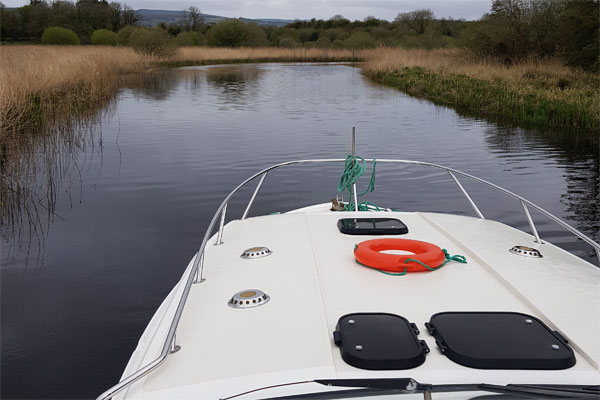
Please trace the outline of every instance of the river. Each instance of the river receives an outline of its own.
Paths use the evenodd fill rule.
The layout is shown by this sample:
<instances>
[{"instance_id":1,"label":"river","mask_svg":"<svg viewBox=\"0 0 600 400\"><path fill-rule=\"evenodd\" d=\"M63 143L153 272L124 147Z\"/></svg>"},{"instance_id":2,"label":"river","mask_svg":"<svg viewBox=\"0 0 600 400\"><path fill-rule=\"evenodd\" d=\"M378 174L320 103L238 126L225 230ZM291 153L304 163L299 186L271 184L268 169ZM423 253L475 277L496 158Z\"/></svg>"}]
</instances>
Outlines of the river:
<instances>
[{"instance_id":1,"label":"river","mask_svg":"<svg viewBox=\"0 0 600 400\"><path fill-rule=\"evenodd\" d=\"M370 82L352 65L292 64L253 64L184 68L159 71L123 89L106 109L101 112L77 147L59 146L58 165L45 165L34 188L41 211L39 229L23 228L3 236L1 277L2 317L1 352L2 398L92 398L116 382L152 314L177 281L199 245L210 218L225 195L243 179L266 166L291 159L322 158L344 158L350 151L350 128L357 127L357 154L367 157L412 159L442 164L481 177L521 195L574 225L597 242L600 237L600 179L597 143L575 135L524 130L460 116L457 112ZM475 215L447 173L422 167L378 165L375 192L363 197L373 203L398 210L436 211ZM310 204L326 202L334 197L342 166L328 164L277 170L268 176L250 215L289 210ZM486 216L530 232L520 203L483 186L463 180L465 186ZM533 217L543 238L597 264L592 250L534 211ZM239 218L253 188L247 188L229 204L228 219ZM359 189L368 183L367 176L359 180ZM53 170L51 185L46 176ZM43 204L51 197L51 208Z\"/></svg>"}]
</instances>

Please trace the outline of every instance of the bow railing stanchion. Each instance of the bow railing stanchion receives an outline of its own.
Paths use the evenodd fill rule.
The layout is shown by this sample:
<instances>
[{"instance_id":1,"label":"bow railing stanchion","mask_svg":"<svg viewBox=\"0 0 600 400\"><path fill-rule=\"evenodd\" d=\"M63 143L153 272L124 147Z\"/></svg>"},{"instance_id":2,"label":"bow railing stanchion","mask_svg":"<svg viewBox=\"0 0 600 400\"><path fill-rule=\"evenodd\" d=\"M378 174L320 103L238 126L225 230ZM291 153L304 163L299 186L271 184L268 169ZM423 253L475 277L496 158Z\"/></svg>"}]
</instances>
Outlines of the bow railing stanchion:
<instances>
[{"instance_id":1,"label":"bow railing stanchion","mask_svg":"<svg viewBox=\"0 0 600 400\"><path fill-rule=\"evenodd\" d=\"M538 244L543 244L543 242L540 237L534 223L527 206L525 202L521 199L521 203L525 213L528 220L529 225L535 238L535 242L540 243Z\"/></svg>"},{"instance_id":2,"label":"bow railing stanchion","mask_svg":"<svg viewBox=\"0 0 600 400\"><path fill-rule=\"evenodd\" d=\"M227 203L226 203L222 210L221 214L221 218L219 228L215 245L222 245L224 242L222 240L224 226L226 213L227 209Z\"/></svg>"},{"instance_id":3,"label":"bow railing stanchion","mask_svg":"<svg viewBox=\"0 0 600 400\"><path fill-rule=\"evenodd\" d=\"M250 209L257 195L257 194L261 187L265 179L268 172L264 172L266 173L263 173L257 186L243 214L241 219L244 220L246 219Z\"/></svg>"},{"instance_id":4,"label":"bow railing stanchion","mask_svg":"<svg viewBox=\"0 0 600 400\"><path fill-rule=\"evenodd\" d=\"M194 281L193 282L194 284L201 283L204 281L201 274L203 268L204 262L204 251L200 256L199 265L196 269L195 267Z\"/></svg>"},{"instance_id":5,"label":"bow railing stanchion","mask_svg":"<svg viewBox=\"0 0 600 400\"><path fill-rule=\"evenodd\" d=\"M176 334L174 334L173 337L170 350L170 354L172 354L178 352L181 348L180 346L176 344Z\"/></svg>"},{"instance_id":6,"label":"bow railing stanchion","mask_svg":"<svg viewBox=\"0 0 600 400\"><path fill-rule=\"evenodd\" d=\"M450 175L461 190L467 199L474 210L481 219L485 219L483 215L470 196L464 188L460 182L453 173L452 171L448 170L447 170Z\"/></svg>"}]
</instances>

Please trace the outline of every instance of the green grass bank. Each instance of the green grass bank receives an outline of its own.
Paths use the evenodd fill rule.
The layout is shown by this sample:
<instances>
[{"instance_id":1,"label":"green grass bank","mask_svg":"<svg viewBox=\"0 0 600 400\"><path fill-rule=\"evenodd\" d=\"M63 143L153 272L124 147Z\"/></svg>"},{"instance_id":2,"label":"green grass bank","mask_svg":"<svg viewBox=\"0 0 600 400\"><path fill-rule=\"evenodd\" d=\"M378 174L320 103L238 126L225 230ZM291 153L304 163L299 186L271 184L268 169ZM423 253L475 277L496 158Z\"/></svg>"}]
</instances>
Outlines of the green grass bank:
<instances>
[{"instance_id":1,"label":"green grass bank","mask_svg":"<svg viewBox=\"0 0 600 400\"><path fill-rule=\"evenodd\" d=\"M397 71L387 72L365 70L364 74L376 82L398 89L410 95L428 100L440 105L451 107L466 115L485 118L494 121L501 121L525 127L584 130L597 133L600 128L599 110L594 110L594 101L576 103L555 98L547 87L530 90L522 87L515 91L515 85L498 79L479 79L465 75L430 71L420 67L405 67ZM558 85L570 85L566 80Z\"/></svg>"}]
</instances>

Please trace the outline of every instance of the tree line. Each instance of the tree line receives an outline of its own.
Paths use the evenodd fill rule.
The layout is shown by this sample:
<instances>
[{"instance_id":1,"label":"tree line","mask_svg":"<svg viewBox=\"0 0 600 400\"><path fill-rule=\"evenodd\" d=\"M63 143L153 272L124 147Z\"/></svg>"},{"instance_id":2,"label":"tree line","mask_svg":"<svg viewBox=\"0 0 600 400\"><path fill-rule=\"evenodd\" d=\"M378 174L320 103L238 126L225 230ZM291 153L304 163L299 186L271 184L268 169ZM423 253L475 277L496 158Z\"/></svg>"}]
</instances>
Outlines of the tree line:
<instances>
[{"instance_id":1,"label":"tree line","mask_svg":"<svg viewBox=\"0 0 600 400\"><path fill-rule=\"evenodd\" d=\"M104 29L116 32L126 26L137 24L137 17L133 9L127 5L116 2L112 2L93 0L78 0L74 3L70 1L60 0L49 2L42 0L30 0L30 4L22 7L10 9L6 8L4 4L0 2L0 40L5 41L24 41L39 42L45 29L52 26L57 26L73 31L83 43L90 43L92 33L97 30Z\"/></svg>"},{"instance_id":2,"label":"tree line","mask_svg":"<svg viewBox=\"0 0 600 400\"><path fill-rule=\"evenodd\" d=\"M477 21L436 18L432 10L424 9L400 13L391 21L368 16L362 20L351 21L338 14L329 19L313 19L306 21L296 21L283 27L261 26L236 19L227 19L213 25L206 24L197 8L191 7L183 11L179 21L171 24L161 23L151 29L136 27L137 17L129 6L103 0L78 0L74 3L63 0L56 0L51 3L41 0L31 0L30 5L9 10L0 3L0 39L4 41L39 41L50 26L72 30L81 43L132 45L143 50L146 41L155 49L161 42L167 49L179 45L203 45L232 47L254 46L344 48L352 49L382 47L426 48L455 47L467 48L482 56L496 57L509 64L531 56L540 57L561 56L568 65L598 70L599 64L599 22L600 0L492 0L490 12ZM68 34L62 31L59 35L55 28L54 37Z\"/></svg>"},{"instance_id":3,"label":"tree line","mask_svg":"<svg viewBox=\"0 0 600 400\"><path fill-rule=\"evenodd\" d=\"M581 67L598 72L600 67L599 51L600 47L600 0L493 0L490 13L473 23L465 33L464 46L469 48L482 55L503 58L507 64L531 56L540 57L560 56L569 66Z\"/></svg>"}]
</instances>

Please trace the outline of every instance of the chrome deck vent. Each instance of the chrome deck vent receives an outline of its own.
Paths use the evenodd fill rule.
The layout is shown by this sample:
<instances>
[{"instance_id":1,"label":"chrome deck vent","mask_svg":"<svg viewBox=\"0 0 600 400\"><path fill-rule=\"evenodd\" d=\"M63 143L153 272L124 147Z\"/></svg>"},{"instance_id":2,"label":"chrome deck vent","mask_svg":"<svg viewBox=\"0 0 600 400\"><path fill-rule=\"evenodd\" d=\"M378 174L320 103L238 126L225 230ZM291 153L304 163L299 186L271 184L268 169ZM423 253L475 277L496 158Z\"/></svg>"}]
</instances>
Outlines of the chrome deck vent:
<instances>
[{"instance_id":1,"label":"chrome deck vent","mask_svg":"<svg viewBox=\"0 0 600 400\"><path fill-rule=\"evenodd\" d=\"M516 245L518 246L514 246L508 251L511 252L511 253L527 257L536 258L543 258L542 254L536 249L525 246L520 246Z\"/></svg>"},{"instance_id":2,"label":"chrome deck vent","mask_svg":"<svg viewBox=\"0 0 600 400\"><path fill-rule=\"evenodd\" d=\"M246 259L262 258L270 255L273 253L269 248L265 247L254 247L247 249L242 253L241 258Z\"/></svg>"},{"instance_id":3,"label":"chrome deck vent","mask_svg":"<svg viewBox=\"0 0 600 400\"><path fill-rule=\"evenodd\" d=\"M256 307L266 304L270 300L270 296L260 290L256 289L248 289L237 293L228 301L228 305L233 308L242 309Z\"/></svg>"}]
</instances>

